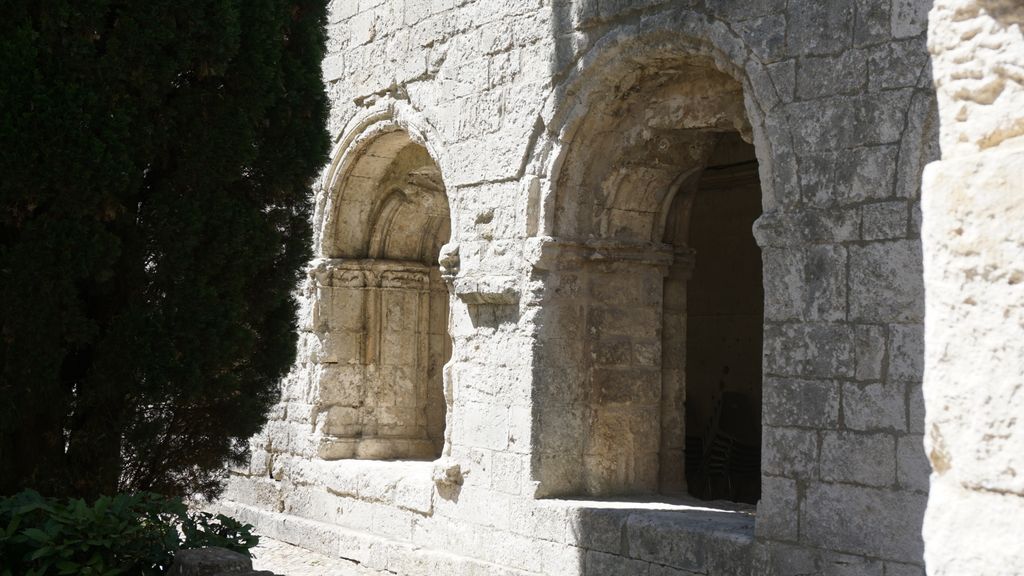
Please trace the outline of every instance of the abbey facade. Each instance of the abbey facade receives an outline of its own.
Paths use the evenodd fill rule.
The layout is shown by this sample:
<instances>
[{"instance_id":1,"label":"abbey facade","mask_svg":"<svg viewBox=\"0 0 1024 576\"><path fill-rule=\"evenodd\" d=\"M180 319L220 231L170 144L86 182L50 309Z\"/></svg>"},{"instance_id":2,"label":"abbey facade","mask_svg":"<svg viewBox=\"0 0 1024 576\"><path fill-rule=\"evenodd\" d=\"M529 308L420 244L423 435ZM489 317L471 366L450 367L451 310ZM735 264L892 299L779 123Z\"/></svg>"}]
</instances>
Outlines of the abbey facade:
<instances>
[{"instance_id":1,"label":"abbey facade","mask_svg":"<svg viewBox=\"0 0 1024 576\"><path fill-rule=\"evenodd\" d=\"M220 506L272 537L401 575L732 575L914 576L929 574L1011 574L1001 556L1024 529L1024 393L1020 393L1024 288L1023 227L991 224L1022 213L1024 106L1023 9L1010 0L892 0L335 0L323 73L332 101L333 157L317 186L314 259L303 287L299 358L248 466L235 470ZM973 539L961 533L979 509L1002 517L996 527L977 521ZM956 564L972 557L987 557L991 572Z\"/></svg>"}]
</instances>

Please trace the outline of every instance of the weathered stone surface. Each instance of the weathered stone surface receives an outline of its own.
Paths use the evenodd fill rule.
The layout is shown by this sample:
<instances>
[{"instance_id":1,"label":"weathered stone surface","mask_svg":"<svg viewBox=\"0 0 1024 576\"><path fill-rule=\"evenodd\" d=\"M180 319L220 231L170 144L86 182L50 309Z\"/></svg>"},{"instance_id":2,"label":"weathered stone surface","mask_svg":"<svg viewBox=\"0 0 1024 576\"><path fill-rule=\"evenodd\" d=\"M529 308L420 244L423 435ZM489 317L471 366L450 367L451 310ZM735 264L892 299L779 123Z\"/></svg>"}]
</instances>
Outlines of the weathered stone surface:
<instances>
[{"instance_id":1,"label":"weathered stone surface","mask_svg":"<svg viewBox=\"0 0 1024 576\"><path fill-rule=\"evenodd\" d=\"M1016 494L1003 494L969 489L956 482L941 481L941 476L939 481L933 480L930 487L928 509L925 522L926 556L930 574L1012 574L1019 571L1019 536L1024 528L1022 498ZM952 527L975 526L977 531L968 535L956 529L959 539L955 538Z\"/></svg>"},{"instance_id":2,"label":"weathered stone surface","mask_svg":"<svg viewBox=\"0 0 1024 576\"><path fill-rule=\"evenodd\" d=\"M835 245L817 245L808 249L804 281L806 288L806 297L810 303L806 316L807 320L833 322L845 320L847 316L847 251L844 247Z\"/></svg>"},{"instance_id":3,"label":"weathered stone surface","mask_svg":"<svg viewBox=\"0 0 1024 576\"><path fill-rule=\"evenodd\" d=\"M872 90L881 90L917 86L929 60L926 51L922 50L923 38L919 37L908 40L887 43L870 50L868 57L868 87Z\"/></svg>"},{"instance_id":4,"label":"weathered stone surface","mask_svg":"<svg viewBox=\"0 0 1024 576\"><path fill-rule=\"evenodd\" d=\"M925 188L933 195L925 200L925 230L932 266L926 280L931 288L928 313L944 320L929 327L926 335L929 378L925 383L929 456L937 473L931 484L953 484L940 494L961 499L970 489L1003 493L1024 499L1024 482L1018 472L1024 464L1024 431L1017 423L1022 407L1019 391L1023 356L1011 342L1018 342L1021 334L1020 278L1024 278L1018 254L1023 241L1017 221L1023 216L1016 183L1024 173L1024 153L996 150L963 159L948 159L930 166ZM939 543L949 538L941 524L928 520L927 531ZM938 508L958 504L937 499L929 509L930 517L943 517ZM935 561L951 563L947 571L938 573L955 573L959 561L941 554ZM1003 569L986 559L979 573L993 574ZM972 555L968 542L948 545ZM980 543L985 537L980 534L970 542ZM962 180L961 174L971 174L970 180ZM991 524L979 529L989 533Z\"/></svg>"},{"instance_id":5,"label":"weathered stone surface","mask_svg":"<svg viewBox=\"0 0 1024 576\"><path fill-rule=\"evenodd\" d=\"M853 555L843 554L828 554L823 556L821 572L826 575L833 576L882 576L884 573L884 563L880 561L867 559Z\"/></svg>"},{"instance_id":6,"label":"weathered stone surface","mask_svg":"<svg viewBox=\"0 0 1024 576\"><path fill-rule=\"evenodd\" d=\"M1020 77L1020 54L1022 39L1021 6L1013 0L939 0L935 4L929 39L929 47L933 55L934 76L941 121L941 138L944 157L987 150L1024 134L1024 85Z\"/></svg>"},{"instance_id":7,"label":"weathered stone surface","mask_svg":"<svg viewBox=\"0 0 1024 576\"><path fill-rule=\"evenodd\" d=\"M902 487L923 491L927 491L931 467L924 450L924 440L922 435L910 435L897 438L897 480Z\"/></svg>"},{"instance_id":8,"label":"weathered stone surface","mask_svg":"<svg viewBox=\"0 0 1024 576\"><path fill-rule=\"evenodd\" d=\"M841 0L814 1L810 0L799 0L789 5L790 13L788 32L788 48L793 52L800 54L827 54L840 52L852 44L854 17L854 4Z\"/></svg>"},{"instance_id":9,"label":"weathered stone surface","mask_svg":"<svg viewBox=\"0 0 1024 576\"><path fill-rule=\"evenodd\" d=\"M252 574L252 561L248 556L222 548L209 547L209 548L188 549L177 551L174 561L168 573L171 576L215 576L231 574Z\"/></svg>"},{"instance_id":10,"label":"weathered stone surface","mask_svg":"<svg viewBox=\"0 0 1024 576\"><path fill-rule=\"evenodd\" d=\"M785 14L777 13L739 22L736 26L740 34L747 44L754 55L764 62L772 62L777 60L785 54L785 41L786 19Z\"/></svg>"},{"instance_id":11,"label":"weathered stone surface","mask_svg":"<svg viewBox=\"0 0 1024 576\"><path fill-rule=\"evenodd\" d=\"M752 538L752 524L749 516L713 511L709 512L695 510L682 513L654 512L647 514L633 514L629 519L625 528L625 536L628 540L630 557L686 571L706 574L715 563L715 555L724 560L721 552L732 552L735 556L725 563L731 564L734 570L744 566L742 555L748 553Z\"/></svg>"},{"instance_id":12,"label":"weathered stone surface","mask_svg":"<svg viewBox=\"0 0 1024 576\"><path fill-rule=\"evenodd\" d=\"M831 150L835 151L861 147L871 147L898 142L904 129L904 112L909 104L911 94L909 90L881 92L874 96L837 96L811 101L795 102L787 107L791 125L797 129L794 135L796 151L802 155ZM847 130L832 130L836 126L848 126Z\"/></svg>"},{"instance_id":13,"label":"weathered stone surface","mask_svg":"<svg viewBox=\"0 0 1024 576\"><path fill-rule=\"evenodd\" d=\"M762 479L762 488L763 494L758 506L758 519L756 523L757 536L774 540L797 541L799 536L798 530L799 522L799 504L800 500L798 484L795 480L779 477L767 476Z\"/></svg>"},{"instance_id":14,"label":"weathered stone surface","mask_svg":"<svg viewBox=\"0 0 1024 576\"><path fill-rule=\"evenodd\" d=\"M907 389L902 385L877 383L864 384L847 383L843 385L843 419L845 426L849 429L861 431L888 431L901 432L906 430L907 410L905 399Z\"/></svg>"},{"instance_id":15,"label":"weathered stone surface","mask_svg":"<svg viewBox=\"0 0 1024 576\"><path fill-rule=\"evenodd\" d=\"M868 321L920 322L923 317L921 251L920 241L915 240L898 240L851 247L850 252L850 266L859 272L850 276L850 314L854 319Z\"/></svg>"},{"instance_id":16,"label":"weathered stone surface","mask_svg":"<svg viewBox=\"0 0 1024 576\"><path fill-rule=\"evenodd\" d=\"M617 574L668 575L912 574L921 568L922 477L922 356L935 350L923 335L920 170L937 155L938 128L924 35L925 0L569 1L352 0L332 3L325 71L336 150L317 187L311 272L301 289L299 357L248 465L235 470L222 506L282 539L396 574ZM750 445L761 443L758 517L719 502L700 502L701 512L674 499L701 489L686 482L687 437L706 433L717 394L742 389L753 409L743 420ZM1008 70L1000 104L1016 102L1015 63L951 23L984 58L985 70ZM997 92L967 73L942 83L944 94ZM741 339L749 352L741 364L719 353ZM702 293L702 273L730 280ZM743 310L712 310L739 292ZM1014 123L1008 119L985 133L995 142ZM711 241L696 249L701 228ZM600 496L600 504L570 500Z\"/></svg>"},{"instance_id":17,"label":"weathered stone surface","mask_svg":"<svg viewBox=\"0 0 1024 576\"><path fill-rule=\"evenodd\" d=\"M925 568L919 565L902 563L887 562L884 563L885 569L885 574L888 576L925 576Z\"/></svg>"},{"instance_id":18,"label":"weathered stone surface","mask_svg":"<svg viewBox=\"0 0 1024 576\"><path fill-rule=\"evenodd\" d=\"M909 223L908 208L906 201L898 201L864 205L862 209L862 224L861 239L866 240L880 240L902 238L906 238Z\"/></svg>"},{"instance_id":19,"label":"weathered stone surface","mask_svg":"<svg viewBox=\"0 0 1024 576\"><path fill-rule=\"evenodd\" d=\"M883 0L856 0L856 12L857 16L854 34L855 45L859 47L886 41L891 37L891 29L890 25L891 17L891 2Z\"/></svg>"},{"instance_id":20,"label":"weathered stone surface","mask_svg":"<svg viewBox=\"0 0 1024 576\"><path fill-rule=\"evenodd\" d=\"M387 572L369 569L353 562L323 555L304 548L283 542L261 535L259 543L252 551L253 557L253 566L269 574L273 572L288 576L388 576Z\"/></svg>"},{"instance_id":21,"label":"weathered stone surface","mask_svg":"<svg viewBox=\"0 0 1024 576\"><path fill-rule=\"evenodd\" d=\"M585 566L586 574L591 574L595 576L616 576L622 574L649 574L651 564L643 561L594 551L586 552Z\"/></svg>"},{"instance_id":22,"label":"weathered stone surface","mask_svg":"<svg viewBox=\"0 0 1024 576\"><path fill-rule=\"evenodd\" d=\"M903 38L917 36L925 32L928 20L928 12L932 2L925 0L893 0L891 19L892 33L895 38Z\"/></svg>"},{"instance_id":23,"label":"weathered stone surface","mask_svg":"<svg viewBox=\"0 0 1024 576\"><path fill-rule=\"evenodd\" d=\"M868 434L845 432L829 432L824 434L821 445L820 468L820 479L833 482L840 481L879 487L887 487L895 484L896 474L896 444L893 436L882 434Z\"/></svg>"},{"instance_id":24,"label":"weathered stone surface","mask_svg":"<svg viewBox=\"0 0 1024 576\"><path fill-rule=\"evenodd\" d=\"M838 162L835 168L838 185L836 196L842 201L855 202L886 199L893 195L893 186L898 148L891 145L856 148L843 156L843 162Z\"/></svg>"},{"instance_id":25,"label":"weathered stone surface","mask_svg":"<svg viewBox=\"0 0 1024 576\"><path fill-rule=\"evenodd\" d=\"M765 473L795 478L813 478L818 475L817 468L819 444L817 431L791 428L764 427L763 433L762 448L764 461L762 469Z\"/></svg>"},{"instance_id":26,"label":"weathered stone surface","mask_svg":"<svg viewBox=\"0 0 1024 576\"><path fill-rule=\"evenodd\" d=\"M886 332L882 327L874 325L860 325L856 327L855 339L855 353L856 357L855 378L861 381L879 380L882 376L882 368L887 345Z\"/></svg>"},{"instance_id":27,"label":"weathered stone surface","mask_svg":"<svg viewBox=\"0 0 1024 576\"><path fill-rule=\"evenodd\" d=\"M925 368L924 395L926 412L925 447L932 469L929 503L924 526L927 564L931 575L975 574L983 576L1024 572L1019 543L1011 541L1024 530L1024 428L1019 421L1024 408L1020 377L1024 370L1024 349L1020 344L1024 328L1024 271L1022 267L1024 204L1019 190L1024 173L1024 153L1020 137L1024 132L1024 79L1019 72L1024 64L1024 6L1012 0L938 0L930 15L929 40L938 99L943 159L928 166L923 183L922 204L928 323L924 334Z\"/></svg>"},{"instance_id":28,"label":"weathered stone surface","mask_svg":"<svg viewBox=\"0 0 1024 576\"><path fill-rule=\"evenodd\" d=\"M837 484L813 483L809 486L801 511L801 533L808 543L816 545L834 545L842 551L854 554L862 554L868 550L884 559L914 563L923 553L921 542L907 539L895 539L890 536L915 529L925 508L926 497L883 489Z\"/></svg>"},{"instance_id":29,"label":"weathered stone surface","mask_svg":"<svg viewBox=\"0 0 1024 576\"><path fill-rule=\"evenodd\" d=\"M859 50L848 50L837 56L806 57L799 61L797 72L797 98L804 100L813 99L842 94L854 94L864 90L867 83L867 54Z\"/></svg>"},{"instance_id":30,"label":"weathered stone surface","mask_svg":"<svg viewBox=\"0 0 1024 576\"><path fill-rule=\"evenodd\" d=\"M840 386L837 382L809 380L772 378L766 378L763 383L766 392L762 418L766 425L823 428L831 428L837 425L839 417Z\"/></svg>"},{"instance_id":31,"label":"weathered stone surface","mask_svg":"<svg viewBox=\"0 0 1024 576\"><path fill-rule=\"evenodd\" d=\"M888 380L894 382L912 382L919 378L923 371L924 353L924 331L920 325L906 325L898 324L892 326L889 344L889 364L887 372Z\"/></svg>"},{"instance_id":32,"label":"weathered stone surface","mask_svg":"<svg viewBox=\"0 0 1024 576\"><path fill-rule=\"evenodd\" d=\"M808 377L851 377L854 372L854 336L852 328L844 324L787 324L769 326L766 330L766 338L765 349L766 353L765 368L769 374L783 376Z\"/></svg>"}]
</instances>

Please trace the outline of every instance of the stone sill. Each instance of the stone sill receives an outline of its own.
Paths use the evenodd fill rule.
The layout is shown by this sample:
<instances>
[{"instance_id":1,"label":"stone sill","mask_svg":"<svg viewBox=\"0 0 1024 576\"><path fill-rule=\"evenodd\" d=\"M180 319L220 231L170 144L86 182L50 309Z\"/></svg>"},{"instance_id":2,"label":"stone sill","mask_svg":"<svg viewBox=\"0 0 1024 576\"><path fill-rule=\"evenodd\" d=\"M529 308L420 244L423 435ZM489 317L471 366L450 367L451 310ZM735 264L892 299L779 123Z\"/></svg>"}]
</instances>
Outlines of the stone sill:
<instances>
[{"instance_id":1,"label":"stone sill","mask_svg":"<svg viewBox=\"0 0 1024 576\"><path fill-rule=\"evenodd\" d=\"M318 519L279 513L237 502L221 501L218 505L255 524L268 535L331 555L360 560L402 564L412 558L439 554L465 567L480 562L513 567L501 574L583 574L585 565L611 563L627 571L601 573L647 573L648 567L658 566L674 573L749 576L760 572L750 570L757 557L754 535L754 507L724 502L705 502L670 498L560 499L533 499L527 496L505 502L511 515L508 526L493 527L485 522L500 511L475 499L487 495L476 489L462 493L464 503L447 502L438 518L427 521L412 535L402 532L375 532L372 517L392 518L387 510L363 511L339 526L329 515ZM438 469L446 462L357 460L316 462L298 460L286 462L296 483L325 489L332 494L431 517L440 512L433 505L433 493L448 486L438 482ZM508 559L504 546L537 551L540 557ZM363 555L381 556L382 546L394 552L375 559ZM552 568L528 568L538 563ZM478 536L466 542L469 532ZM466 573L462 569L447 573Z\"/></svg>"},{"instance_id":2,"label":"stone sill","mask_svg":"<svg viewBox=\"0 0 1024 576\"><path fill-rule=\"evenodd\" d=\"M579 547L634 560L659 564L699 573L736 573L751 561L754 550L755 506L719 501L706 502L683 498L669 498L660 496L655 500L638 498L537 500L537 506L565 510L572 527L573 537Z\"/></svg>"},{"instance_id":3,"label":"stone sill","mask_svg":"<svg viewBox=\"0 0 1024 576\"><path fill-rule=\"evenodd\" d=\"M702 501L690 498L657 496L655 500L640 497L596 499L543 499L537 501L538 505L564 508L570 515L599 514L634 516L655 519L667 519L683 530L717 533L741 540L753 541L756 506L726 501Z\"/></svg>"},{"instance_id":4,"label":"stone sill","mask_svg":"<svg viewBox=\"0 0 1024 576\"><path fill-rule=\"evenodd\" d=\"M556 506L564 506L581 509L585 508L674 511L682 512L695 511L717 512L724 514L735 514L753 517L756 510L755 505L723 500L714 500L706 501L686 496L644 495L594 498L580 497L544 498L536 500Z\"/></svg>"}]
</instances>

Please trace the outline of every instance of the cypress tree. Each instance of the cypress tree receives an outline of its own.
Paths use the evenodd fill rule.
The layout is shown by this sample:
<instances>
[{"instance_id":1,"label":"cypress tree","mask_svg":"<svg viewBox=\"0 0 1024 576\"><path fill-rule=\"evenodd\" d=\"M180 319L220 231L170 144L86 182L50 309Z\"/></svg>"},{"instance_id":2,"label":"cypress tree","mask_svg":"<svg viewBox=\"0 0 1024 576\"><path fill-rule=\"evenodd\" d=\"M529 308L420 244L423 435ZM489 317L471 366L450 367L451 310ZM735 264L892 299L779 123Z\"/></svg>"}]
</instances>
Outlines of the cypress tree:
<instances>
[{"instance_id":1,"label":"cypress tree","mask_svg":"<svg viewBox=\"0 0 1024 576\"><path fill-rule=\"evenodd\" d=\"M5 0L0 27L0 494L32 487L49 494L85 496L144 488L171 494L217 493L226 462L245 458L246 440L263 425L276 396L278 382L295 358L296 308L293 292L310 251L310 184L327 157L327 104L319 70L325 47L325 0Z\"/></svg>"}]
</instances>

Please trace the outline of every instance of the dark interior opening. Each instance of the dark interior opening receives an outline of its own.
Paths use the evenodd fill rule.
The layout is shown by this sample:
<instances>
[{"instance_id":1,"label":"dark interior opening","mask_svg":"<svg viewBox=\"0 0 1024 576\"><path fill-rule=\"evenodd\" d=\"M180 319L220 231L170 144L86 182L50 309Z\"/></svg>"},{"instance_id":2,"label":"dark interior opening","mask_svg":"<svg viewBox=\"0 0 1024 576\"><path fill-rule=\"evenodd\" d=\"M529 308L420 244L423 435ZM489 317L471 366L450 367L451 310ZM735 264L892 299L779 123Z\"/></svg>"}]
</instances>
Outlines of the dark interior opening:
<instances>
[{"instance_id":1,"label":"dark interior opening","mask_svg":"<svg viewBox=\"0 0 1024 576\"><path fill-rule=\"evenodd\" d=\"M760 495L763 297L761 252L752 234L752 225L761 213L761 193L754 148L736 136L722 137L699 182L690 207L687 246L694 252L692 273L686 285L685 405L686 455L685 470L688 492L697 498L756 503Z\"/></svg>"}]
</instances>

